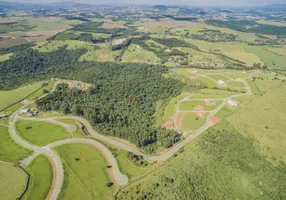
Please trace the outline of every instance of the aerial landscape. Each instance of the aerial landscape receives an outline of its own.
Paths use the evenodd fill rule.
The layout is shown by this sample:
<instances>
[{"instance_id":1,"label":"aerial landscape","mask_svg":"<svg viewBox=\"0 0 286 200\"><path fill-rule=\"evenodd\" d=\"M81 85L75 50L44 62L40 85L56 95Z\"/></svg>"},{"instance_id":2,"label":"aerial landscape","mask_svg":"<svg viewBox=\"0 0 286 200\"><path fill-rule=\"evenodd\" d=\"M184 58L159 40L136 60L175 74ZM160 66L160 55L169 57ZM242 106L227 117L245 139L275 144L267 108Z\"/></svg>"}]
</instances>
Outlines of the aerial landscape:
<instances>
[{"instance_id":1,"label":"aerial landscape","mask_svg":"<svg viewBox=\"0 0 286 200\"><path fill-rule=\"evenodd\" d=\"M105 1L49 1L45 2L18 0L0 2L0 200L135 200L161 199L166 200L286 200L286 2L282 0L266 1L246 1L236 2L223 0L219 3L209 0L200 5L193 1L143 1L139 0Z\"/></svg>"}]
</instances>

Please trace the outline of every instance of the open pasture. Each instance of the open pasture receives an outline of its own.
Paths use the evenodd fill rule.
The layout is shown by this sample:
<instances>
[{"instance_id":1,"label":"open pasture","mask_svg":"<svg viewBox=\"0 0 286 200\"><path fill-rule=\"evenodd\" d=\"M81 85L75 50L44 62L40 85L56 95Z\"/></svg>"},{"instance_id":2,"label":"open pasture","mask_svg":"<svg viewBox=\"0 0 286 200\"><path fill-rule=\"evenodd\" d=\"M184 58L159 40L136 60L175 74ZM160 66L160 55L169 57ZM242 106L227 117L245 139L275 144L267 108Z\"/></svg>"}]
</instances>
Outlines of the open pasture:
<instances>
[{"instance_id":1,"label":"open pasture","mask_svg":"<svg viewBox=\"0 0 286 200\"><path fill-rule=\"evenodd\" d=\"M120 55L121 51L120 50L116 51L112 51L109 47L110 46L103 44L105 45L99 45L97 46L101 49L90 49L88 52L81 56L79 60L82 61L84 60L89 61L114 61L115 58Z\"/></svg>"},{"instance_id":2,"label":"open pasture","mask_svg":"<svg viewBox=\"0 0 286 200\"><path fill-rule=\"evenodd\" d=\"M69 50L85 48L87 49L90 48L90 44L87 42L73 40L69 40L61 41L56 40L54 41L50 41L38 42L37 45L32 48L41 52L52 52L57 50L62 47L67 46L68 51Z\"/></svg>"},{"instance_id":3,"label":"open pasture","mask_svg":"<svg viewBox=\"0 0 286 200\"><path fill-rule=\"evenodd\" d=\"M98 150L91 146L86 144L69 144L61 146L55 148L61 158L65 169L64 183L61 194L59 199L63 200L76 199L111 199L114 187L115 186L109 187L106 184L111 181L108 174L107 169L107 164L105 160Z\"/></svg>"},{"instance_id":4,"label":"open pasture","mask_svg":"<svg viewBox=\"0 0 286 200\"><path fill-rule=\"evenodd\" d=\"M122 58L122 62L141 62L156 63L160 61L160 59L152 52L144 50L140 46L136 45L130 45L123 55Z\"/></svg>"}]
</instances>

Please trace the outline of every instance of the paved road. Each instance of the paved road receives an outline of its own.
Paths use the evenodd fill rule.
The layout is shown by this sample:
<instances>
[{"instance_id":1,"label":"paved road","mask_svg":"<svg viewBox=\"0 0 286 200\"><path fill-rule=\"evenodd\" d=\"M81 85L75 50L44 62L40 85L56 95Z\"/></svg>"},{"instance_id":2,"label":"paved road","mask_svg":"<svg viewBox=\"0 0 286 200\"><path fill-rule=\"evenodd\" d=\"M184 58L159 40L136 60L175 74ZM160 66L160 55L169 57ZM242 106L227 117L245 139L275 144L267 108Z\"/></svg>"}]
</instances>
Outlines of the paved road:
<instances>
[{"instance_id":1,"label":"paved road","mask_svg":"<svg viewBox=\"0 0 286 200\"><path fill-rule=\"evenodd\" d=\"M53 185L48 196L48 199L56 199L60 191L63 181L63 170L61 162L59 158L56 153L49 149L60 145L71 143L87 143L92 145L100 150L104 154L107 161L109 163L112 165L112 170L115 179L118 184L123 185L127 183L128 181L127 177L120 172L117 162L110 151L103 145L95 140L79 138L68 139L60 141L55 142L50 144L45 147L39 147L28 142L24 140L18 136L14 126L15 122L18 118L18 113L22 108L13 113L9 125L9 131L12 139L23 147L34 151L33 155L32 155L25 159L20 162L24 165L27 164L39 154L45 154L51 161L54 169L55 177L53 181ZM85 125L86 129L94 138L125 150L134 153L138 155L142 155L146 159L156 161L169 159L173 155L181 148L196 138L202 133L214 124L211 123L211 118L226 104L229 99L251 94L251 90L249 86L244 79L240 81L244 83L248 93L236 94L224 99L222 103L217 106L215 110L211 111L207 118L205 124L198 129L192 134L184 140L177 144L164 154L156 156L145 155L137 149L130 146L126 144L106 136L100 134L95 131L87 120L83 118L75 116L67 116L48 118L42 118L41 121L46 121L50 123L54 123L62 126L67 128L67 124L57 121L57 119L74 119ZM193 96L190 94L179 102L176 106L178 109L180 102ZM31 118L28 120L40 120L37 118Z\"/></svg>"}]
</instances>

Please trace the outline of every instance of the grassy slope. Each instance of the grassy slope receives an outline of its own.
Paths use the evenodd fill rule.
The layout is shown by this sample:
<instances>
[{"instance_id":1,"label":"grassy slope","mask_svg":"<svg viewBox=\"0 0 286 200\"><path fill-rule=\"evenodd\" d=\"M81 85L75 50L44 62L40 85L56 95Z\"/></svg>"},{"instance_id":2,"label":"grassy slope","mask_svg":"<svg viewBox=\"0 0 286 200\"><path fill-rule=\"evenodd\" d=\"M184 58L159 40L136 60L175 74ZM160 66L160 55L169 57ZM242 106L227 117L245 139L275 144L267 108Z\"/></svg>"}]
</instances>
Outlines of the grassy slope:
<instances>
[{"instance_id":1,"label":"grassy slope","mask_svg":"<svg viewBox=\"0 0 286 200\"><path fill-rule=\"evenodd\" d=\"M38 83L37 83L30 85L18 88L14 90L8 91L0 91L0 109L4 108L9 105L21 99L31 93L40 88L42 83L40 82Z\"/></svg>"},{"instance_id":2,"label":"grassy slope","mask_svg":"<svg viewBox=\"0 0 286 200\"><path fill-rule=\"evenodd\" d=\"M56 148L56 150L61 157L64 165L65 170L64 183L62 192L59 199L110 199L113 189L113 187L110 188L105 185L109 182L109 178L106 169L106 161L102 156L96 149L91 146L83 144L68 144ZM79 158L80 160L76 162L75 158Z\"/></svg>"},{"instance_id":3,"label":"grassy slope","mask_svg":"<svg viewBox=\"0 0 286 200\"><path fill-rule=\"evenodd\" d=\"M28 157L32 152L21 147L12 140L10 136L8 131L8 127L1 125L0 128L0 160L12 163L16 163L24 158Z\"/></svg>"},{"instance_id":4,"label":"grassy slope","mask_svg":"<svg viewBox=\"0 0 286 200\"><path fill-rule=\"evenodd\" d=\"M0 62L4 61L9 60L11 55L14 55L11 53L8 54L0 55Z\"/></svg>"},{"instance_id":5,"label":"grassy slope","mask_svg":"<svg viewBox=\"0 0 286 200\"><path fill-rule=\"evenodd\" d=\"M45 199L47 196L51 187L53 178L53 173L52 166L49 160L44 155L40 155L32 161L33 162L26 167L25 167L28 172L30 175L30 179L29 188L27 192L25 194L23 199L25 200L34 199Z\"/></svg>"},{"instance_id":6,"label":"grassy slope","mask_svg":"<svg viewBox=\"0 0 286 200\"><path fill-rule=\"evenodd\" d=\"M257 152L253 146L252 141L238 133L229 123L223 122L205 133L195 141L184 148L184 152L180 154L171 160L163 167L139 181L124 189L118 194L118 199L169 199L194 199L198 200L203 199L283 199L285 193L286 181L285 183L286 171L282 166L276 167L269 162Z\"/></svg>"},{"instance_id":7,"label":"grassy slope","mask_svg":"<svg viewBox=\"0 0 286 200\"><path fill-rule=\"evenodd\" d=\"M18 198L23 192L25 188L27 179L27 175L21 170L19 168L9 164L1 163L0 161L0 181L1 179L0 186L1 195L0 199L7 200L14 200Z\"/></svg>"},{"instance_id":8,"label":"grassy slope","mask_svg":"<svg viewBox=\"0 0 286 200\"><path fill-rule=\"evenodd\" d=\"M269 78L262 80L256 80L255 82L260 91L262 91L266 96L256 96L252 99L246 100L245 99L239 108L239 110L232 115L229 120L238 130L254 140L257 148L265 155L281 161L286 162L286 140L285 129L286 131L285 118L286 84L278 80L273 80Z\"/></svg>"},{"instance_id":9,"label":"grassy slope","mask_svg":"<svg viewBox=\"0 0 286 200\"><path fill-rule=\"evenodd\" d=\"M122 57L122 61L125 62L144 62L155 63L159 62L160 59L152 52L147 51L142 49L142 47L137 48L137 45L130 45Z\"/></svg>"},{"instance_id":10,"label":"grassy slope","mask_svg":"<svg viewBox=\"0 0 286 200\"><path fill-rule=\"evenodd\" d=\"M65 46L66 45L67 45L67 49L72 50L72 49L89 48L89 46L90 46L88 42L79 41L75 40L68 40L62 41L57 40L53 41L49 41L39 42L36 44L38 45L32 48L41 52L50 52L55 51L60 48Z\"/></svg>"},{"instance_id":11,"label":"grassy slope","mask_svg":"<svg viewBox=\"0 0 286 200\"><path fill-rule=\"evenodd\" d=\"M44 122L34 121L17 121L16 124L16 128L20 137L34 144L43 146L55 141L73 137L69 133L62 127L58 125Z\"/></svg>"}]
</instances>

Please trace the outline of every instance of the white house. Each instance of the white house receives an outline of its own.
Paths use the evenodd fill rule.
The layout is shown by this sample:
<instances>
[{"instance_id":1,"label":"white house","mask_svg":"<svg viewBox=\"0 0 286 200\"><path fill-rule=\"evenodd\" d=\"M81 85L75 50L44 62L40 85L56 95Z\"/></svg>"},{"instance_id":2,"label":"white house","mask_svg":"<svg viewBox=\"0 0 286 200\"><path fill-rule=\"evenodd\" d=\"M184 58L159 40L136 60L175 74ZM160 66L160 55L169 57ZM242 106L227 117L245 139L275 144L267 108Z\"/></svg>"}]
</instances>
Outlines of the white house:
<instances>
[{"instance_id":1,"label":"white house","mask_svg":"<svg viewBox=\"0 0 286 200\"><path fill-rule=\"evenodd\" d=\"M223 84L224 86L225 82L221 80L219 80L218 79L217 84L222 86Z\"/></svg>"},{"instance_id":2,"label":"white house","mask_svg":"<svg viewBox=\"0 0 286 200\"><path fill-rule=\"evenodd\" d=\"M228 102L227 102L230 107L235 106L239 105L238 104L238 102L233 100L228 100Z\"/></svg>"}]
</instances>

